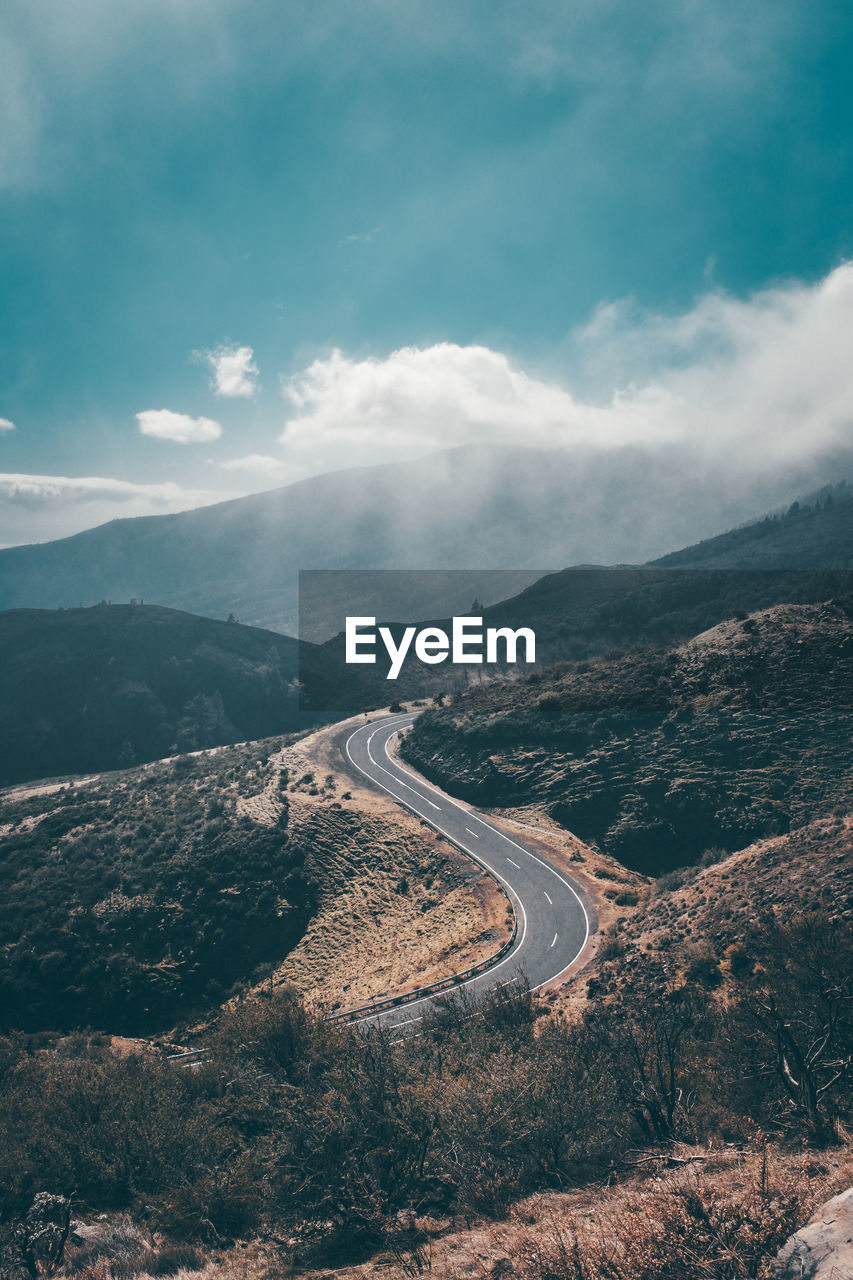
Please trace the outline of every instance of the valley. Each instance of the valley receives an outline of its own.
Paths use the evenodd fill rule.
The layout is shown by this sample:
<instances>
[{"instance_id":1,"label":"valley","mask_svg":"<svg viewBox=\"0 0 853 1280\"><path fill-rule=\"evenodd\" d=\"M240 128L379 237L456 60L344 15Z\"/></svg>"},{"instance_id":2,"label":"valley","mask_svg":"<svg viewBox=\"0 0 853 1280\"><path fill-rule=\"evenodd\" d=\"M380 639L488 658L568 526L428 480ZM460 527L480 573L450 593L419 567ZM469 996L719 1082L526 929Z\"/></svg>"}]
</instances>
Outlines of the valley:
<instances>
[{"instance_id":1,"label":"valley","mask_svg":"<svg viewBox=\"0 0 853 1280\"><path fill-rule=\"evenodd\" d=\"M86 1239L101 1239L103 1280L118 1280L120 1247L152 1274L176 1257L220 1280L293 1271L339 1275L479 1275L483 1257L526 1279L608 1275L597 1220L618 1236L625 1212L654 1217L618 1246L625 1267L635 1247L662 1262L715 1222L704 1246L710 1268L732 1253L766 1262L823 1199L849 1182L853 864L849 754L853 684L853 606L843 546L848 506L843 499L745 528L683 556L746 560L736 568L652 565L555 573L482 610L485 624L542 627L543 653L532 672L418 682L402 670L390 713L382 670L350 684L339 638L321 646L147 604L0 614L10 732L0 804L0 938L1 1216L15 1223L39 1190L75 1186L86 1233L66 1251L72 1272L88 1267ZM451 978L493 960L472 984L354 1023L333 1016ZM808 547L794 568L749 566L781 539L789 555L793 529ZM555 1232L567 1233L585 1271L566 1272ZM350 714L303 707L330 694ZM572 895L588 922L574 937ZM805 563L818 543L828 569ZM566 886L565 904L541 878Z\"/></svg>"},{"instance_id":2,"label":"valley","mask_svg":"<svg viewBox=\"0 0 853 1280\"><path fill-rule=\"evenodd\" d=\"M0 1280L853 1280L853 4L422 0L5 0L0 13L0 878Z\"/></svg>"}]
</instances>

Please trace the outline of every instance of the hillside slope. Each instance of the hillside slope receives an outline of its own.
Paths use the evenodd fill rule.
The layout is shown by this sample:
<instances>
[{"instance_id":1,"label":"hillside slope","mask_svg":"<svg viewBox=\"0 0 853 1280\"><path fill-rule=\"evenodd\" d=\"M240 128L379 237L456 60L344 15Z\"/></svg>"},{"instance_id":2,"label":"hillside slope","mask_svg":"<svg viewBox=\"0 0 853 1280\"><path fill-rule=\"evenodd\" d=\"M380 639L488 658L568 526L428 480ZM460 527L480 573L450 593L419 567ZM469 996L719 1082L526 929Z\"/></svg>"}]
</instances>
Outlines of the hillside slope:
<instances>
[{"instance_id":1,"label":"hillside slope","mask_svg":"<svg viewBox=\"0 0 853 1280\"><path fill-rule=\"evenodd\" d=\"M231 611L243 622L296 634L296 576L298 569L382 567L544 569L565 564L639 562L739 522L790 499L815 479L812 470L737 482L728 474L696 471L678 449L542 450L471 446L412 461L321 475L284 488L178 514L116 521L56 542L0 550L0 608L76 606L137 598L224 619ZM438 600L425 602L425 612L439 617L448 608Z\"/></svg>"},{"instance_id":2,"label":"hillside slope","mask_svg":"<svg viewBox=\"0 0 853 1280\"><path fill-rule=\"evenodd\" d=\"M594 994L642 984L651 971L641 962L650 955L669 957L669 977L713 987L742 978L757 964L768 961L759 945L769 923L787 925L807 914L837 922L853 920L853 818L849 813L817 819L783 835L761 840L706 868L688 868L672 873L654 887L633 915L623 921L591 982Z\"/></svg>"},{"instance_id":3,"label":"hillside slope","mask_svg":"<svg viewBox=\"0 0 853 1280\"><path fill-rule=\"evenodd\" d=\"M333 728L296 741L275 738L167 760L68 786L20 787L0 794L0 1034L12 1028L38 1031L86 1026L133 1035L167 1032L178 1023L215 1015L226 998L271 978L303 993L312 1005L339 1006L448 975L494 952L509 932L506 898L486 874L390 799L362 788L336 769Z\"/></svg>"},{"instance_id":4,"label":"hillside slope","mask_svg":"<svg viewBox=\"0 0 853 1280\"><path fill-rule=\"evenodd\" d=\"M775 568L798 569L853 569L853 492L847 484L841 484L813 502L795 502L784 515L770 516L669 554L655 561L658 566L673 568L700 567L710 569Z\"/></svg>"},{"instance_id":5,"label":"hillside slope","mask_svg":"<svg viewBox=\"0 0 853 1280\"><path fill-rule=\"evenodd\" d=\"M494 683L456 696L449 706L424 713L404 743L404 756L440 785L479 804L503 805L544 804L560 823L634 869L653 874L696 860L709 846L737 849L756 839L816 819L837 804L853 805L849 760L853 710L853 598L825 604L778 606L742 621L728 620L677 649L640 650L592 663L562 666L524 680Z\"/></svg>"},{"instance_id":6,"label":"hillside slope","mask_svg":"<svg viewBox=\"0 0 853 1280\"><path fill-rule=\"evenodd\" d=\"M338 705L358 698L359 680L348 673L344 682L331 656L280 634L212 620L156 606L104 605L91 608L52 611L14 610L0 613L0 705L4 729L0 743L0 785L29 778L113 768L172 754L285 732L312 723L299 709L298 675L311 687L330 682Z\"/></svg>"},{"instance_id":7,"label":"hillside slope","mask_svg":"<svg viewBox=\"0 0 853 1280\"><path fill-rule=\"evenodd\" d=\"M642 566L610 568L581 566L546 575L517 594L483 611L488 625L535 628L539 662L576 660L604 652L609 648L684 640L732 616L768 608L774 604L816 602L853 590L853 491L842 485L812 503L795 503L785 515L767 517Z\"/></svg>"}]
</instances>

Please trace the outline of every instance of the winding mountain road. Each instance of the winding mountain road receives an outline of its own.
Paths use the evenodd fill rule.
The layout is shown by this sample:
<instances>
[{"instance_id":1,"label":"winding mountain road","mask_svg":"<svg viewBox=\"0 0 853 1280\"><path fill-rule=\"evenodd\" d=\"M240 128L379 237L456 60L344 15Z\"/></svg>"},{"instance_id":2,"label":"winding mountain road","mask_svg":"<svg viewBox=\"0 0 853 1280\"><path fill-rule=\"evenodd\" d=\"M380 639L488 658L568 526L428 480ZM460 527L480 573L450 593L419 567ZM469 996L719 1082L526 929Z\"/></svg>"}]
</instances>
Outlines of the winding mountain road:
<instances>
[{"instance_id":1,"label":"winding mountain road","mask_svg":"<svg viewBox=\"0 0 853 1280\"><path fill-rule=\"evenodd\" d=\"M534 991L564 973L582 952L593 927L580 893L567 878L539 855L502 832L474 810L458 803L405 767L388 749L393 738L412 724L416 716L408 713L370 721L351 732L342 747L349 764L369 781L426 822L494 876L505 888L516 916L517 928L512 947L492 966L461 984L468 992L479 993L524 977ZM385 1025L413 1028L423 1019L427 1004L438 997L428 995L358 1020L366 1022L380 1021Z\"/></svg>"}]
</instances>

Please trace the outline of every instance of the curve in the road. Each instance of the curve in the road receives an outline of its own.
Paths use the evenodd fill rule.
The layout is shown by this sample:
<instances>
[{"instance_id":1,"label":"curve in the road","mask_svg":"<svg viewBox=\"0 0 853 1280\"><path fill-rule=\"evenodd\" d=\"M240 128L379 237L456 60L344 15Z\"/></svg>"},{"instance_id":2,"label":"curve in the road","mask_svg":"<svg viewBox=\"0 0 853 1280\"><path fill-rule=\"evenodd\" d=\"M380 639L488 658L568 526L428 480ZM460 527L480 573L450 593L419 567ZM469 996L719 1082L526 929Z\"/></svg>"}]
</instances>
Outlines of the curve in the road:
<instances>
[{"instance_id":1,"label":"curve in the road","mask_svg":"<svg viewBox=\"0 0 853 1280\"><path fill-rule=\"evenodd\" d=\"M415 715L408 713L367 722L349 734L343 752L351 765L369 781L426 822L499 881L507 893L517 919L514 942L488 969L456 985L477 994L523 975L533 991L560 977L580 956L592 931L591 918L579 891L548 861L508 836L471 808L460 804L401 764L389 751L390 740L414 722ZM439 997L428 993L401 1006L365 1016L358 1021L378 1021L391 1026L410 1026L423 1020L425 1004Z\"/></svg>"}]
</instances>

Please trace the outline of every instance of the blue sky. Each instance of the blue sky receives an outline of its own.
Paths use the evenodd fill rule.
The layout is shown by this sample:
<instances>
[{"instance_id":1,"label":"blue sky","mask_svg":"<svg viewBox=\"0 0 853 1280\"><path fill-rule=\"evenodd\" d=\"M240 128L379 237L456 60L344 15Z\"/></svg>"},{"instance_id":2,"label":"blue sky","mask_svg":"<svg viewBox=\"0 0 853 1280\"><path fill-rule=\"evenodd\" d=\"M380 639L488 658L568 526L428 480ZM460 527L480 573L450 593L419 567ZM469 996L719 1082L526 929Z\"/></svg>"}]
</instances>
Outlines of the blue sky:
<instances>
[{"instance_id":1,"label":"blue sky","mask_svg":"<svg viewBox=\"0 0 853 1280\"><path fill-rule=\"evenodd\" d=\"M295 0L7 0L0 23L0 245L2 260L0 421L0 542L40 539L118 514L177 508L215 496L260 489L343 463L368 462L471 439L591 440L667 439L683 430L718 437L725 407L708 419L702 390L728 376L728 401L744 396L775 439L773 374L802 352L803 386L788 386L789 401L809 408L800 436L837 445L851 392L845 380L853 325L853 180L852 9L847 3L566 0L369 0L305 3ZM837 348L830 405L808 378L829 331Z\"/></svg>"}]
</instances>

